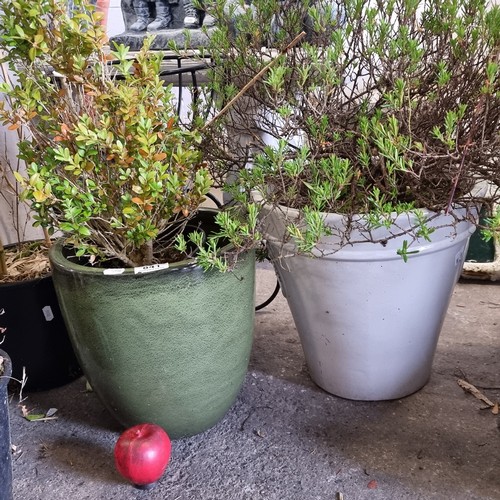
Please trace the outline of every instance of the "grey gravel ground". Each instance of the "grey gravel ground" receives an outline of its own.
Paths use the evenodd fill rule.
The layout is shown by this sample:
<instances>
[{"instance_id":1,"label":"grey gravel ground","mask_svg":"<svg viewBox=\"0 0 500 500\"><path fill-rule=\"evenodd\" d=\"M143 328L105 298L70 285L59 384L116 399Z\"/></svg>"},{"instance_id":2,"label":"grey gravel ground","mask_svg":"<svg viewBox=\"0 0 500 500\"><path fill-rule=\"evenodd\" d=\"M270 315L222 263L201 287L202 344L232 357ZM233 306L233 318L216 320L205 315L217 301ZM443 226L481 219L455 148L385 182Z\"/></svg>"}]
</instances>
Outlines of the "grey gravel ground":
<instances>
[{"instance_id":1,"label":"grey gravel ground","mask_svg":"<svg viewBox=\"0 0 500 500\"><path fill-rule=\"evenodd\" d=\"M340 399L320 390L309 378L295 328L285 300L281 295L268 307L257 314L254 348L247 378L236 403L221 423L201 435L173 442L172 458L167 471L155 488L149 491L137 490L123 480L114 469L112 450L121 430L92 393L86 392L83 378L57 390L29 394L23 404L35 411L56 407L58 419L45 422L29 422L23 418L17 398L13 396L10 407L12 440L16 448L13 457L14 499L82 499L251 500L327 500L402 499L500 499L500 419L457 385L457 378L465 376L493 400L500 400L500 284L464 282L457 285L441 336L430 382L419 392L406 398L389 402L357 402ZM259 296L264 296L275 284L273 271L265 266L258 270Z\"/></svg>"}]
</instances>

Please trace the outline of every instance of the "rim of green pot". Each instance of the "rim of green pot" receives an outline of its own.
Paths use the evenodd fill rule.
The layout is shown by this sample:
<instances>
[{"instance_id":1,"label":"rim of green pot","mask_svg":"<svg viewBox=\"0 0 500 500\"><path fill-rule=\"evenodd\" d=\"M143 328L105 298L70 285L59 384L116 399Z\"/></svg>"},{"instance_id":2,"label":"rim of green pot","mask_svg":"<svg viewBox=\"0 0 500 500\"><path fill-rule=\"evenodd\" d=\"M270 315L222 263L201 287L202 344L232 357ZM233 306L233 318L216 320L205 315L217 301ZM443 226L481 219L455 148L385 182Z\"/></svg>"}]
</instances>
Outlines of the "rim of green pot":
<instances>
[{"instance_id":1,"label":"rim of green pot","mask_svg":"<svg viewBox=\"0 0 500 500\"><path fill-rule=\"evenodd\" d=\"M100 266L90 267L73 262L65 257L63 253L64 243L64 237L55 242L49 250L49 256L52 266L57 268L90 275L102 275L119 277L120 276L138 276L153 273L178 271L189 268L190 269L203 268L197 262L196 258L192 258L172 263L167 263L155 264L147 266L114 268L109 268ZM221 254L230 251L234 248L232 245L227 245L219 250Z\"/></svg>"},{"instance_id":2,"label":"rim of green pot","mask_svg":"<svg viewBox=\"0 0 500 500\"><path fill-rule=\"evenodd\" d=\"M65 247L64 243L65 239L62 237L55 241L49 250L49 258L52 266L62 270L67 270L89 275L124 276L139 276L153 273L178 271L188 269L198 269L202 270L195 257L172 263L163 263L146 266L132 267L110 268L97 265L94 267L85 266L72 261L64 256L63 249ZM219 255L234 250L234 246L229 244L219 248ZM216 214L218 210L208 208L200 210L200 212Z\"/></svg>"}]
</instances>

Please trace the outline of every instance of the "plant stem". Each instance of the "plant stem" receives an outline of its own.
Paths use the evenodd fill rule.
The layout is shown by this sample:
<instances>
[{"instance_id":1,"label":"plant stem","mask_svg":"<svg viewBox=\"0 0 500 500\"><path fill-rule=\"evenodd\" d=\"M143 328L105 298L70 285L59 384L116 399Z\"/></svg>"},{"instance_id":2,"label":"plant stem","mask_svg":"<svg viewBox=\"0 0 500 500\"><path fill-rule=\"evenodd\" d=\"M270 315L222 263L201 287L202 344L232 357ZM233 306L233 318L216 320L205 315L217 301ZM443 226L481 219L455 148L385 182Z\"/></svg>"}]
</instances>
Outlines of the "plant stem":
<instances>
[{"instance_id":1,"label":"plant stem","mask_svg":"<svg viewBox=\"0 0 500 500\"><path fill-rule=\"evenodd\" d=\"M473 138L475 133L476 127L476 118L484 114L485 106L485 97L486 96L482 95L473 112L473 117L474 119L471 124L467 140L464 146L462 157L458 172L453 180L451 191L448 204L444 214L448 214L452 206L456 190L465 165L466 157L468 153L469 148L473 143ZM482 142L484 139L482 137Z\"/></svg>"},{"instance_id":2,"label":"plant stem","mask_svg":"<svg viewBox=\"0 0 500 500\"><path fill-rule=\"evenodd\" d=\"M53 245L52 244L49 233L46 227L43 227L44 240L47 247L48 248L49 248Z\"/></svg>"},{"instance_id":3,"label":"plant stem","mask_svg":"<svg viewBox=\"0 0 500 500\"><path fill-rule=\"evenodd\" d=\"M134 268L136 265L142 266L147 265L151 265L153 261L153 246L152 241L148 241L136 250L137 251L133 259L134 264Z\"/></svg>"}]
</instances>

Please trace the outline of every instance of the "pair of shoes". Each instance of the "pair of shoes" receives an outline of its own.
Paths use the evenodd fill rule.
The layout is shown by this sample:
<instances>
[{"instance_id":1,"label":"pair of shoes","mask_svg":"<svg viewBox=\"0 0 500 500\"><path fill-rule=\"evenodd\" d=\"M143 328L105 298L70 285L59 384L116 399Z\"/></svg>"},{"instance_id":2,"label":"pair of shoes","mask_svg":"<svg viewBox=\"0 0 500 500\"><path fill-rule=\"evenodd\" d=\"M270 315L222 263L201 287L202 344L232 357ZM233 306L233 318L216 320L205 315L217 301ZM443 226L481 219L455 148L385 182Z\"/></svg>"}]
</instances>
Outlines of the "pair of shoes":
<instances>
[{"instance_id":1,"label":"pair of shoes","mask_svg":"<svg viewBox=\"0 0 500 500\"><path fill-rule=\"evenodd\" d=\"M148 0L134 0L133 6L137 19L130 27L130 31L155 31L168 28L172 21L172 17L170 5L168 4L168 0L156 0L155 2L156 18L151 23L149 22L150 14Z\"/></svg>"},{"instance_id":2,"label":"pair of shoes","mask_svg":"<svg viewBox=\"0 0 500 500\"><path fill-rule=\"evenodd\" d=\"M172 21L172 17L170 13L170 11L168 15L157 16L154 21L150 23L147 27L148 31L155 31L168 28Z\"/></svg>"},{"instance_id":3,"label":"pair of shoes","mask_svg":"<svg viewBox=\"0 0 500 500\"><path fill-rule=\"evenodd\" d=\"M168 16L156 17L155 20L149 23L149 18L139 18L130 26L130 30L139 32L146 31L155 31L168 28L172 20L171 15Z\"/></svg>"}]
</instances>

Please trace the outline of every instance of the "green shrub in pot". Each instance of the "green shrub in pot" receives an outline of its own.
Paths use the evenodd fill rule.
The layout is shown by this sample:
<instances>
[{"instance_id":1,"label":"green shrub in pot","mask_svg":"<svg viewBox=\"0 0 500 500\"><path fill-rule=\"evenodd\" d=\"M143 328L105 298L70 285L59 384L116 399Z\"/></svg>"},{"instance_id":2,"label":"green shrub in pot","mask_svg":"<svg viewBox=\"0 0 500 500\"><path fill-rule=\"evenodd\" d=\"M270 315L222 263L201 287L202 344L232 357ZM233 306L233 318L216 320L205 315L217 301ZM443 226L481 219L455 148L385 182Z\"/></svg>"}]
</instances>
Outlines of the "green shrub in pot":
<instances>
[{"instance_id":1,"label":"green shrub in pot","mask_svg":"<svg viewBox=\"0 0 500 500\"><path fill-rule=\"evenodd\" d=\"M19 1L2 1L0 47L13 79L0 87L6 97L0 115L11 130L21 127L28 131L27 139L19 143L20 157L26 164L26 176L16 175L30 204L37 224L62 234L62 240L50 252L57 293L70 336L86 376L106 406L125 426L149 420L163 425L173 437L200 432L220 419L236 397L247 367L253 328L253 246L258 237L254 205L236 206L219 213L200 209L209 191L216 186L199 146L203 139L203 121L196 117L191 124L182 124L176 112L174 91L159 78L162 53L150 51L151 37L133 58L125 46L109 47L97 14L87 0L75 0L73 12L68 12L66 0Z\"/></svg>"},{"instance_id":2,"label":"green shrub in pot","mask_svg":"<svg viewBox=\"0 0 500 500\"><path fill-rule=\"evenodd\" d=\"M223 158L234 166L234 195L237 200L260 199L262 228L295 319L313 378L329 391L356 399L391 399L415 391L427 381L435 347L451 292L459 274L471 231L478 225L476 216L478 205L499 202L500 186L500 8L484 0L305 1L256 0L250 4L217 0L203 4L218 21L209 50L214 59L212 78L221 106L243 91L245 95L213 127L213 137L204 144L214 158ZM500 213L493 213L484 234L490 238L499 237ZM354 358L329 359L347 343L355 343ZM409 362L404 354L421 353L422 361ZM325 318L341 318L333 328ZM366 380L383 383L373 390ZM440 259L427 261L427 255L434 254ZM377 333L389 332L384 342ZM350 293L348 284L359 287ZM424 331L431 335L424 343Z\"/></svg>"},{"instance_id":3,"label":"green shrub in pot","mask_svg":"<svg viewBox=\"0 0 500 500\"><path fill-rule=\"evenodd\" d=\"M34 6L30 2L4 3L2 46L4 58L19 81L11 85L5 82L2 88L11 107L4 106L2 116L11 128L26 127L32 136L20 143L21 157L27 164L27 177L20 180L25 186L23 196L31 202L38 224L62 231L66 236L66 243L74 246L79 255L93 255L99 259L119 259L126 267L153 263L153 243L159 234L169 233L168 247L173 247L183 224L198 208L214 185L197 146L201 140L200 132L182 127L175 112L174 95L170 86L165 86L159 76L162 53L149 51L152 39L148 40L133 61L129 56L127 47L120 46L110 53L107 49L104 29L95 21L98 17L84 1L75 3L75 15L68 17L65 2L43 1Z\"/></svg>"},{"instance_id":4,"label":"green shrub in pot","mask_svg":"<svg viewBox=\"0 0 500 500\"><path fill-rule=\"evenodd\" d=\"M241 169L241 186L260 190L267 203L296 207L308 222L305 232L289 226L289 234L307 251L328 229L322 223L320 213L369 214L371 226L390 224L392 214L410 210L418 216L420 208L449 211L453 204L476 204L484 198L471 196L471 189L483 180L499 188L499 77L500 11L483 0L437 1L393 1L383 5L372 2L346 1L288 2L269 0L257 0L250 8L235 10L234 2L212 1L210 9L220 22L210 50L215 60L213 75L214 84L222 103L232 97L272 60L272 67L245 92L247 98L235 103L224 124L242 135L250 136L254 157L252 169ZM249 157L247 142L238 151L232 135L216 133L210 145L218 144L242 168ZM304 40L292 48L285 48L304 28L308 34ZM424 230L424 224L418 224L414 233ZM498 216L490 222L498 230ZM493 188L492 199L498 198L498 189ZM223 127L222 119L215 126Z\"/></svg>"}]
</instances>

